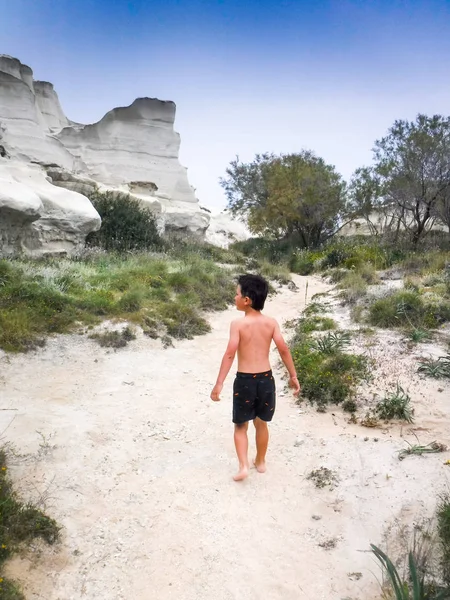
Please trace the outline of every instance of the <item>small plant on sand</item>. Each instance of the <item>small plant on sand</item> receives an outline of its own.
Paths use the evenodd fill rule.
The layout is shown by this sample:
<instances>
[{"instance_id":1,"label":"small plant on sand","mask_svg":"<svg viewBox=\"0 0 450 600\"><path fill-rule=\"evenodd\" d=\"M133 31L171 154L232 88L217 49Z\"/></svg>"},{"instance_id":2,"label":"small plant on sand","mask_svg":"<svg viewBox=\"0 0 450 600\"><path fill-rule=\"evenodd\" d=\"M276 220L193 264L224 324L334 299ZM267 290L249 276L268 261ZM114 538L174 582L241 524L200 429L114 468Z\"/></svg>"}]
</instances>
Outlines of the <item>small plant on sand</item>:
<instances>
[{"instance_id":1,"label":"small plant on sand","mask_svg":"<svg viewBox=\"0 0 450 600\"><path fill-rule=\"evenodd\" d=\"M414 328L408 331L406 335L408 340L414 343L420 343L430 341L432 336L430 332L426 330L418 328Z\"/></svg>"},{"instance_id":2,"label":"small plant on sand","mask_svg":"<svg viewBox=\"0 0 450 600\"><path fill-rule=\"evenodd\" d=\"M450 352L448 355L442 356L435 360L429 359L422 360L420 365L418 368L418 372L422 373L427 376L439 379L450 378Z\"/></svg>"},{"instance_id":3,"label":"small plant on sand","mask_svg":"<svg viewBox=\"0 0 450 600\"><path fill-rule=\"evenodd\" d=\"M23 503L14 490L7 471L7 451L1 447L0 452L0 598L7 600L24 600L24 596L17 585L3 575L3 568L6 561L15 554L24 550L29 543L36 538L41 538L49 544L54 544L60 540L60 528L55 521L31 504Z\"/></svg>"},{"instance_id":4,"label":"small plant on sand","mask_svg":"<svg viewBox=\"0 0 450 600\"><path fill-rule=\"evenodd\" d=\"M438 453L447 451L447 446L438 442L434 441L426 445L416 444L411 444L406 440L405 440L409 447L398 452L398 456L399 460L402 460L408 456L416 455L420 455L432 453Z\"/></svg>"},{"instance_id":5,"label":"small plant on sand","mask_svg":"<svg viewBox=\"0 0 450 600\"><path fill-rule=\"evenodd\" d=\"M397 383L395 391L388 393L382 401L378 402L375 408L375 412L379 418L387 421L393 419L398 419L403 420L409 423L413 423L413 410L410 404L410 397L401 386Z\"/></svg>"}]
</instances>

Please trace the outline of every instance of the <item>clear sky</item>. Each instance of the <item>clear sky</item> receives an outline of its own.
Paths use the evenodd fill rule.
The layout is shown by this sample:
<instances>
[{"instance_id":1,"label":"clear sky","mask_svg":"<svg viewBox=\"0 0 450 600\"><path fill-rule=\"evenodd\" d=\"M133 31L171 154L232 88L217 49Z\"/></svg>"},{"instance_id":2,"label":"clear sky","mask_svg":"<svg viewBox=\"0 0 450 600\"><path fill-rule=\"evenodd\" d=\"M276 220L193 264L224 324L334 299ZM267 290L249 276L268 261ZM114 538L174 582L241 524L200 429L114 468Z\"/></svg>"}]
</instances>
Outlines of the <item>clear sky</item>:
<instances>
[{"instance_id":1,"label":"clear sky","mask_svg":"<svg viewBox=\"0 0 450 600\"><path fill-rule=\"evenodd\" d=\"M52 81L68 118L85 123L98 121L112 107L129 105L136 97L148 96L177 102L176 130L182 134L180 161L187 167L190 181L196 188L201 204L218 210L227 204L217 181L235 155L250 161L256 152L294 152L305 148L314 150L348 179L355 168L371 162L373 141L382 137L396 118L414 119L418 112L450 115L450 0L37 0L0 0L0 53L10 54L33 68L35 78Z\"/></svg>"}]
</instances>

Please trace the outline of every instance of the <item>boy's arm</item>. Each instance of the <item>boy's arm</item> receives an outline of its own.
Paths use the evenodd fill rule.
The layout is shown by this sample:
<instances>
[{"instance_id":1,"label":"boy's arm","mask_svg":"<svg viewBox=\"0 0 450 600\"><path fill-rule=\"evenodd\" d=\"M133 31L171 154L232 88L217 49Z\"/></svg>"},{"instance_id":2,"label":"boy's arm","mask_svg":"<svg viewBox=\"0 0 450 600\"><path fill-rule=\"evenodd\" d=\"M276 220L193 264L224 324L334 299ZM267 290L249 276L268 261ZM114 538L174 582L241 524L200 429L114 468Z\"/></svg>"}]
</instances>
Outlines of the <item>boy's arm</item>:
<instances>
[{"instance_id":1,"label":"boy's arm","mask_svg":"<svg viewBox=\"0 0 450 600\"><path fill-rule=\"evenodd\" d=\"M279 352L280 356L284 363L289 373L289 385L293 390L294 395L298 395L300 391L300 385L297 376L295 367L289 348L284 339L281 333L280 328L277 322L275 320L275 327L273 335L273 339Z\"/></svg>"},{"instance_id":2,"label":"boy's arm","mask_svg":"<svg viewBox=\"0 0 450 600\"><path fill-rule=\"evenodd\" d=\"M212 391L210 396L213 401L220 401L220 394L222 390L224 381L233 363L237 349L238 349L240 336L239 333L239 325L238 321L232 321L230 328L230 335L228 344L225 352L223 356L216 383Z\"/></svg>"}]
</instances>

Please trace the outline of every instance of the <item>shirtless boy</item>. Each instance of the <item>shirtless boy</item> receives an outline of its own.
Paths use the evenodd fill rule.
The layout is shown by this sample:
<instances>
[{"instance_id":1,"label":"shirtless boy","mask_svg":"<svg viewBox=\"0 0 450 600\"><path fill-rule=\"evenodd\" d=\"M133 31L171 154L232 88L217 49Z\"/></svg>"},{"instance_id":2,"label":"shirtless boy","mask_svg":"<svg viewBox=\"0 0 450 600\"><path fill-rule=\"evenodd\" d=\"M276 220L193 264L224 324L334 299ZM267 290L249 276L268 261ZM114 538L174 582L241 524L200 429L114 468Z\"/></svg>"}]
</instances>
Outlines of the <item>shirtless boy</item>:
<instances>
[{"instance_id":1,"label":"shirtless boy","mask_svg":"<svg viewBox=\"0 0 450 600\"><path fill-rule=\"evenodd\" d=\"M222 360L216 383L211 393L211 400L219 401L224 381L238 352L238 369L233 389L233 407L234 439L239 465L239 472L233 477L236 482L248 477L249 466L248 461L248 422L252 419L256 430L256 456L254 464L258 472L262 473L266 471L265 459L269 438L268 424L272 419L275 409L275 384L269 361L270 344L273 340L289 373L289 384L295 396L299 394L300 388L291 354L287 345L283 338L276 320L261 314L268 292L268 284L262 277L254 275L243 275L239 277L235 300L236 308L245 313L244 318L234 320L231 324L229 342Z\"/></svg>"}]
</instances>

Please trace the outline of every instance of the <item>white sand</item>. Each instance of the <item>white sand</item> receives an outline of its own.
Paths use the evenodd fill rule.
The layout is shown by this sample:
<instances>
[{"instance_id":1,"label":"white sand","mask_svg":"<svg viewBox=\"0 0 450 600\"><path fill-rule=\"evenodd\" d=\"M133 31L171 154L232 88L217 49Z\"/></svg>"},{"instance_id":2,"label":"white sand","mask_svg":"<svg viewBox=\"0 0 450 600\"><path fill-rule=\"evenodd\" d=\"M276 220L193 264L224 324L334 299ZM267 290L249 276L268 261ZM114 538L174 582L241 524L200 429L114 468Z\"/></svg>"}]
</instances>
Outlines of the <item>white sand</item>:
<instances>
[{"instance_id":1,"label":"white sand","mask_svg":"<svg viewBox=\"0 0 450 600\"><path fill-rule=\"evenodd\" d=\"M177 342L175 348L164 350L159 342L143 337L117 352L102 349L85 336L61 336L49 341L46 348L30 355L0 356L0 387L1 407L0 418L2 441L11 441L23 455L12 462L11 474L26 495L43 501L48 512L64 526L62 545L54 549L38 544L31 558L16 559L8 565L8 574L21 580L28 600L151 600L370 600L379 597L379 567L369 550L369 543L382 543L383 532L395 519L407 524L433 512L437 494L450 478L450 467L443 465L450 452L398 460L396 452L406 445L402 437L414 442L410 426L369 429L347 423L348 416L338 408L321 415L306 403L298 407L290 394L283 395L282 370L277 369L278 406L271 432L267 474L252 473L245 482L235 484L231 477L236 468L230 415L232 372L228 378L220 405L208 400L227 340L229 323L237 314L232 309L212 316L213 332L192 341ZM382 394L398 377L409 390L416 410L415 431L423 444L437 439L450 446L450 384L417 377L415 357L390 333L378 345L375 338L367 338L378 365L372 389ZM282 321L295 317L304 306L305 282L309 282L308 296L330 289L316 277L296 277L298 292L286 290L268 301L266 312ZM316 489L306 476L321 465L337 471L340 482L334 489ZM336 547L326 550L318 544L334 540Z\"/></svg>"}]
</instances>

